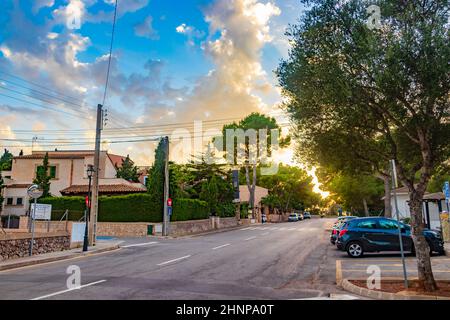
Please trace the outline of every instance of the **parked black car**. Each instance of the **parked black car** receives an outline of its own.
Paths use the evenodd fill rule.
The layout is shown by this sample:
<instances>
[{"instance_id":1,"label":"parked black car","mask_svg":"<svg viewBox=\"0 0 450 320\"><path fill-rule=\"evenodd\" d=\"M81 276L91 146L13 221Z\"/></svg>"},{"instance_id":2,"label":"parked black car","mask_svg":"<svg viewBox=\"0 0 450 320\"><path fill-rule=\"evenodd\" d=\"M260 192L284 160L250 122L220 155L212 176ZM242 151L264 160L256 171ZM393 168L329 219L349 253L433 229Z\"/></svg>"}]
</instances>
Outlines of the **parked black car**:
<instances>
[{"instance_id":1,"label":"parked black car","mask_svg":"<svg viewBox=\"0 0 450 320\"><path fill-rule=\"evenodd\" d=\"M348 253L349 256L355 258L362 257L367 252L400 251L400 244L398 230L398 221L385 218L358 218L346 222L339 232L337 242L337 248ZM441 234L438 232L426 229L424 235L430 248L430 253L436 252L440 254L445 254L444 243ZM400 226L401 227L404 250L409 251L414 254L415 250L411 234L411 226L401 223Z\"/></svg>"}]
</instances>

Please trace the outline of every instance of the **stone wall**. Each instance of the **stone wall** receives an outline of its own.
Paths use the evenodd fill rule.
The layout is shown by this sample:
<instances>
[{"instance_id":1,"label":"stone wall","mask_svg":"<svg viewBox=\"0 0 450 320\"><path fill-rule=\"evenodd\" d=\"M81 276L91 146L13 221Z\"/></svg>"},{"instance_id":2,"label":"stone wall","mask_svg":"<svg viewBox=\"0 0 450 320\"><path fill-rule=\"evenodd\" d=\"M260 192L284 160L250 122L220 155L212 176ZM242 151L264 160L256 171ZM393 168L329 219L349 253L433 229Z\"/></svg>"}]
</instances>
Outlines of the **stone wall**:
<instances>
[{"instance_id":1,"label":"stone wall","mask_svg":"<svg viewBox=\"0 0 450 320\"><path fill-rule=\"evenodd\" d=\"M100 236L125 237L146 237L147 235L148 226L153 224L147 223L117 223L99 222L97 225L97 235Z\"/></svg>"},{"instance_id":2,"label":"stone wall","mask_svg":"<svg viewBox=\"0 0 450 320\"><path fill-rule=\"evenodd\" d=\"M175 237L185 235L205 232L213 230L213 224L212 219L207 219L203 220L188 221L176 222L170 222L170 235Z\"/></svg>"},{"instance_id":3,"label":"stone wall","mask_svg":"<svg viewBox=\"0 0 450 320\"><path fill-rule=\"evenodd\" d=\"M29 233L16 233L12 234L0 235L0 261L2 260L19 258L28 256L31 237ZM35 235L33 249L33 255L43 254L45 253L61 251L70 249L70 235L65 232L55 232L57 233L37 234Z\"/></svg>"}]
</instances>

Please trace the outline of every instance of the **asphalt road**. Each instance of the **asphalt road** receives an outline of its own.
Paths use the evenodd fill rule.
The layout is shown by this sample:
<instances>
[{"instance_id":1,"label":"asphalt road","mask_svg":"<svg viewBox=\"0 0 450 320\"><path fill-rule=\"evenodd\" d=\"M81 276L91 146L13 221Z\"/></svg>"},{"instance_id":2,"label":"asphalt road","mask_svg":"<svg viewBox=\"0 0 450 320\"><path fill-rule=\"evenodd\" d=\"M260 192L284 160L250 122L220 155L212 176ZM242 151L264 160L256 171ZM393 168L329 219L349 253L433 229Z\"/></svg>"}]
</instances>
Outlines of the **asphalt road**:
<instances>
[{"instance_id":1,"label":"asphalt road","mask_svg":"<svg viewBox=\"0 0 450 320\"><path fill-rule=\"evenodd\" d=\"M335 287L336 275L336 259L342 256L329 242L329 232L325 230L334 220L314 219L308 221L280 224L272 224L195 237L172 239L137 239L126 241L121 250L96 256L19 269L0 273L0 299L90 299L188 299L298 299L326 297L330 294L342 293ZM80 267L82 288L69 291L66 282L69 276L66 271L72 264Z\"/></svg>"}]
</instances>

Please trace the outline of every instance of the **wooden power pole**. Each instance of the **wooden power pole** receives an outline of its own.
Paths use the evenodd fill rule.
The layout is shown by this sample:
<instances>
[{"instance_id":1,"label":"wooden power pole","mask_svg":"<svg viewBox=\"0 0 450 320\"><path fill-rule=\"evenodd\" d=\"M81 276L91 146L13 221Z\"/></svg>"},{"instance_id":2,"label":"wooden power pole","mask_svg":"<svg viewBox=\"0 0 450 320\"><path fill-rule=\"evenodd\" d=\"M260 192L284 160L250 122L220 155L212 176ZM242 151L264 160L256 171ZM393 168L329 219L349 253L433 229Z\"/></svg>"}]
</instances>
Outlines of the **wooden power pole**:
<instances>
[{"instance_id":1,"label":"wooden power pole","mask_svg":"<svg viewBox=\"0 0 450 320\"><path fill-rule=\"evenodd\" d=\"M97 113L96 132L95 143L94 166L94 171L92 189L91 210L89 222L89 246L95 246L96 242L98 211L99 182L100 164L100 158L101 136L101 132L103 128L103 106L99 104L97 108Z\"/></svg>"}]
</instances>

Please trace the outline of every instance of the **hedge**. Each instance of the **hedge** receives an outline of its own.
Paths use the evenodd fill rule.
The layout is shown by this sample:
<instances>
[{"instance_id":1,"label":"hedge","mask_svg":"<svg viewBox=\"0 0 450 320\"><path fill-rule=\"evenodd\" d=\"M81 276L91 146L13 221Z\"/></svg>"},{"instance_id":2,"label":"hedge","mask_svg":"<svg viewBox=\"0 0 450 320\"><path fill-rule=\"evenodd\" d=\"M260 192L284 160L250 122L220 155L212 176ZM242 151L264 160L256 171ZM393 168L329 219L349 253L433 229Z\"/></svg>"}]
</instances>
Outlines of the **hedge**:
<instances>
[{"instance_id":1,"label":"hedge","mask_svg":"<svg viewBox=\"0 0 450 320\"><path fill-rule=\"evenodd\" d=\"M108 196L103 196L99 198L99 222L161 222L163 218L162 213L157 208L151 195L147 194L131 194L132 195L106 197ZM69 220L74 221L80 220L83 217L85 208L85 197L52 197L50 198L40 199L39 203L52 204L52 220L60 220L66 210L69 209ZM175 199L171 221L179 221L209 219L209 210L206 202L192 199Z\"/></svg>"}]
</instances>

